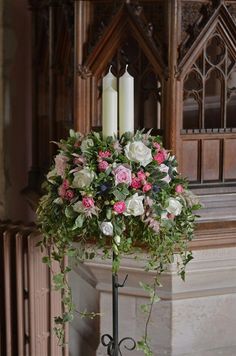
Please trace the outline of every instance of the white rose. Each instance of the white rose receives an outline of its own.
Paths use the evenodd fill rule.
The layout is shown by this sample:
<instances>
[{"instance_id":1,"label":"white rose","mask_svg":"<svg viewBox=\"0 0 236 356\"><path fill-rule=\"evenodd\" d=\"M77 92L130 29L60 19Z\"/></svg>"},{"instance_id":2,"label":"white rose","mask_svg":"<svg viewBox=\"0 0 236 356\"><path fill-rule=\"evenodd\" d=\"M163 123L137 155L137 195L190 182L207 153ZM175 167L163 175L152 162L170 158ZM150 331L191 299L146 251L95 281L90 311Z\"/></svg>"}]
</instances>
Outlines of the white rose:
<instances>
[{"instance_id":1,"label":"white rose","mask_svg":"<svg viewBox=\"0 0 236 356\"><path fill-rule=\"evenodd\" d=\"M168 205L166 209L169 213L175 215L175 216L180 215L180 214L182 210L182 205L177 199L173 198L169 198L168 201Z\"/></svg>"},{"instance_id":2,"label":"white rose","mask_svg":"<svg viewBox=\"0 0 236 356\"><path fill-rule=\"evenodd\" d=\"M146 166L153 160L151 152L151 149L149 148L140 141L136 141L132 143L130 142L124 147L126 157L130 160L141 164L144 168Z\"/></svg>"},{"instance_id":3,"label":"white rose","mask_svg":"<svg viewBox=\"0 0 236 356\"><path fill-rule=\"evenodd\" d=\"M94 172L92 172L89 168L85 168L75 173L74 174L74 178L72 183L72 187L75 188L85 188L89 186L93 180L95 176Z\"/></svg>"},{"instance_id":4,"label":"white rose","mask_svg":"<svg viewBox=\"0 0 236 356\"><path fill-rule=\"evenodd\" d=\"M167 173L165 174L167 175L160 180L167 182L165 183L169 183L171 180L171 179L168 173L169 171L169 167L167 165L163 164L162 163L159 167L159 170L163 173Z\"/></svg>"},{"instance_id":5,"label":"white rose","mask_svg":"<svg viewBox=\"0 0 236 356\"><path fill-rule=\"evenodd\" d=\"M144 196L138 196L138 193L135 193L132 197L127 199L126 202L126 210L124 213L124 215L128 215L137 216L142 215L144 212L143 202Z\"/></svg>"},{"instance_id":6,"label":"white rose","mask_svg":"<svg viewBox=\"0 0 236 356\"><path fill-rule=\"evenodd\" d=\"M89 150L89 148L94 146L94 143L92 139L85 139L87 140L83 140L81 144L81 148L82 152L86 151L88 148Z\"/></svg>"},{"instance_id":7,"label":"white rose","mask_svg":"<svg viewBox=\"0 0 236 356\"><path fill-rule=\"evenodd\" d=\"M104 222L100 225L100 229L105 236L112 236L113 234L113 226L111 222Z\"/></svg>"}]
</instances>

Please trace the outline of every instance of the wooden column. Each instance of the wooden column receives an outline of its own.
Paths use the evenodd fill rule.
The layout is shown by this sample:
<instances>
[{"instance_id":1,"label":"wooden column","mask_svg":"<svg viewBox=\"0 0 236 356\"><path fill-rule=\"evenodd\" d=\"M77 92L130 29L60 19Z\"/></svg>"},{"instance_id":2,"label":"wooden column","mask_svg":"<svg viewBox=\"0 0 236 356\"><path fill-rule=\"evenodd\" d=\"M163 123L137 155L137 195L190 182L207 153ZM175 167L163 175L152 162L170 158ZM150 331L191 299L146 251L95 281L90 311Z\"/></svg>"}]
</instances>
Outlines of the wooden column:
<instances>
[{"instance_id":1,"label":"wooden column","mask_svg":"<svg viewBox=\"0 0 236 356\"><path fill-rule=\"evenodd\" d=\"M164 124L165 136L165 143L166 147L172 150L176 154L178 131L179 131L178 126L179 126L177 120L179 111L178 106L180 101L178 88L179 84L176 79L176 75L178 52L179 20L179 13L181 5L179 0L168 0L167 7L168 29L168 65L169 63L168 73L169 73L164 95L165 99L164 110L164 114L165 120Z\"/></svg>"},{"instance_id":2,"label":"wooden column","mask_svg":"<svg viewBox=\"0 0 236 356\"><path fill-rule=\"evenodd\" d=\"M90 1L76 1L75 4L75 72L75 76L74 113L74 124L75 130L85 133L89 131L91 126L90 109L90 84L91 80L87 71L87 68L83 66L85 55L85 42L86 42L89 23L90 11L91 5Z\"/></svg>"}]
</instances>

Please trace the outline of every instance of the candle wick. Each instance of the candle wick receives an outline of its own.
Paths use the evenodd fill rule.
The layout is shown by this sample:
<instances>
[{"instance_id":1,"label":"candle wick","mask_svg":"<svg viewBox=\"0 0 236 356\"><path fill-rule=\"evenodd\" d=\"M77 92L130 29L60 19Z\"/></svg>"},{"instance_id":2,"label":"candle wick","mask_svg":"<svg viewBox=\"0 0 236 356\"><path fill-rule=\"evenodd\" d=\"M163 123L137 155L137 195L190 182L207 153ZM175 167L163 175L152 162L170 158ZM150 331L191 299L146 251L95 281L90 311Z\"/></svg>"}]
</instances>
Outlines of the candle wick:
<instances>
[{"instance_id":1,"label":"candle wick","mask_svg":"<svg viewBox=\"0 0 236 356\"><path fill-rule=\"evenodd\" d=\"M125 71L127 71L128 65L129 64L126 64Z\"/></svg>"},{"instance_id":2,"label":"candle wick","mask_svg":"<svg viewBox=\"0 0 236 356\"><path fill-rule=\"evenodd\" d=\"M110 64L109 71L111 73L112 64L111 66Z\"/></svg>"}]
</instances>

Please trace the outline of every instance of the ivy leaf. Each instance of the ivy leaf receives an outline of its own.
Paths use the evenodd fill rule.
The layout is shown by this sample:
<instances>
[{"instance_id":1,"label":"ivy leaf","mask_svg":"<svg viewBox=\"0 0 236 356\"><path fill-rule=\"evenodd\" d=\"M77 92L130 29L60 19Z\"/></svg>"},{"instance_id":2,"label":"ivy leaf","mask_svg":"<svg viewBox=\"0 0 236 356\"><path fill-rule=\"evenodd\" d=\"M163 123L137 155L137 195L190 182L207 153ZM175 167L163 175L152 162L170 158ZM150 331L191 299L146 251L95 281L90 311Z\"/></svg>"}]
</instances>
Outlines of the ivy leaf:
<instances>
[{"instance_id":1,"label":"ivy leaf","mask_svg":"<svg viewBox=\"0 0 236 356\"><path fill-rule=\"evenodd\" d=\"M42 258L42 262L46 264L50 267L51 265L51 261L49 256L45 256Z\"/></svg>"},{"instance_id":2,"label":"ivy leaf","mask_svg":"<svg viewBox=\"0 0 236 356\"><path fill-rule=\"evenodd\" d=\"M53 276L53 281L55 289L55 290L59 290L63 288L64 286L64 275L63 273L59 273Z\"/></svg>"},{"instance_id":3,"label":"ivy leaf","mask_svg":"<svg viewBox=\"0 0 236 356\"><path fill-rule=\"evenodd\" d=\"M142 304L140 307L141 311L144 313L148 313L150 309L149 305L145 304Z\"/></svg>"}]
</instances>

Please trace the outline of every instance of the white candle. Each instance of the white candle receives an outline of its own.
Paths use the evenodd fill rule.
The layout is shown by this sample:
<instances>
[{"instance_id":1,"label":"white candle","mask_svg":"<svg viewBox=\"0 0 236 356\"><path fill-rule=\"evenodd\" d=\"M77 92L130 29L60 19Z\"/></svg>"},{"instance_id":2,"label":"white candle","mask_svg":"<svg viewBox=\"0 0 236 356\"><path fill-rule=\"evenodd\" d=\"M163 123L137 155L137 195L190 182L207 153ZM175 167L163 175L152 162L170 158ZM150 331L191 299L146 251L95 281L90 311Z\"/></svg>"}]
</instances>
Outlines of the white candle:
<instances>
[{"instance_id":1,"label":"white candle","mask_svg":"<svg viewBox=\"0 0 236 356\"><path fill-rule=\"evenodd\" d=\"M103 81L102 86L104 91L106 88L111 86L114 90L117 90L117 78L112 74L111 69L111 65L109 69L109 70L106 76L103 77Z\"/></svg>"},{"instance_id":2,"label":"white candle","mask_svg":"<svg viewBox=\"0 0 236 356\"><path fill-rule=\"evenodd\" d=\"M126 69L124 74L119 80L119 136L121 137L123 133L128 132L134 133L134 79L127 71L127 66L126 64Z\"/></svg>"},{"instance_id":3,"label":"white candle","mask_svg":"<svg viewBox=\"0 0 236 356\"><path fill-rule=\"evenodd\" d=\"M103 90L102 101L102 130L103 138L105 139L106 137L111 136L117 135L117 92L118 91L114 90L110 85Z\"/></svg>"}]
</instances>

